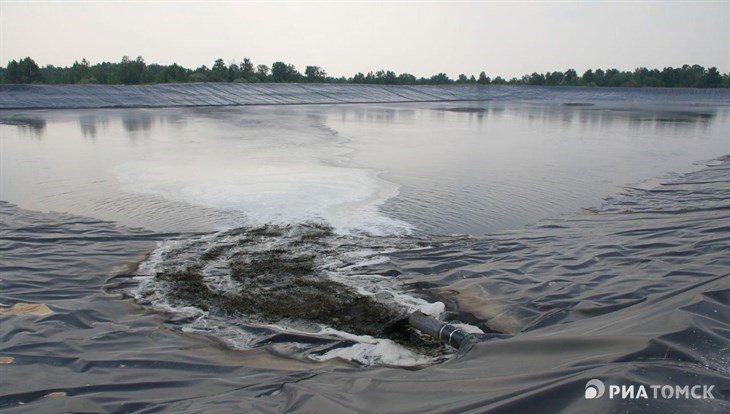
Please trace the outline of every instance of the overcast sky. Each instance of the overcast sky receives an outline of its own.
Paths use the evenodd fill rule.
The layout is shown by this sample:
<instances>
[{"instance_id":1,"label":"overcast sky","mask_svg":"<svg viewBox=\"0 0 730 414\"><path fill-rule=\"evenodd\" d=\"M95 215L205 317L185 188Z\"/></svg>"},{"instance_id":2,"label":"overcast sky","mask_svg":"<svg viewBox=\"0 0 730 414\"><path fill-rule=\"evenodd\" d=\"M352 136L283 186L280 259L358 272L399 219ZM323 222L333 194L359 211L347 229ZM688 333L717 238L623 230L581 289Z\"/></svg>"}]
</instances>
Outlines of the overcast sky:
<instances>
[{"instance_id":1,"label":"overcast sky","mask_svg":"<svg viewBox=\"0 0 730 414\"><path fill-rule=\"evenodd\" d=\"M3 66L10 60L30 56L40 65L69 65L84 58L94 63L102 61L119 61L123 55L143 56L147 63L180 64L187 67L210 66L217 57L229 63L248 57L256 64L279 60L296 65L301 72L307 64L322 66L331 75L351 76L358 71L385 69L425 76L444 71L454 78L458 73L500 75L507 78L524 74L574 68L580 73L589 68L608 67L629 70L642 66L660 68L688 63L715 66L724 73L730 71L730 1L646 1L458 2L339 2L150 1L146 2L16 1L0 0L0 61Z\"/></svg>"}]
</instances>

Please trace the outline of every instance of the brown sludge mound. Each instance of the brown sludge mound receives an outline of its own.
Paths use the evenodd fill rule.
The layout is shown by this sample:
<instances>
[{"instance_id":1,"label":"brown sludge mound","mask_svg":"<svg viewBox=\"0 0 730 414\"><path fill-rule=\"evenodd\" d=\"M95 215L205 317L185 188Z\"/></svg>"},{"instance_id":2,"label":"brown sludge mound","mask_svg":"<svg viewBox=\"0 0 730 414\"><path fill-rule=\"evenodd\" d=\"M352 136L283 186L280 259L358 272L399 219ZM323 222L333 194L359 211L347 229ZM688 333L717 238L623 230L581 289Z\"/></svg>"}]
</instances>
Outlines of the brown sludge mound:
<instances>
[{"instance_id":1,"label":"brown sludge mound","mask_svg":"<svg viewBox=\"0 0 730 414\"><path fill-rule=\"evenodd\" d=\"M326 277L317 268L319 255L329 252L327 241L332 234L328 227L308 225L303 232L300 227L293 231L287 227L267 226L248 230L243 234L236 234L239 242L213 246L202 253L186 267L159 273L155 276L167 285L167 298L177 305L192 306L226 317L245 317L272 324L284 320L299 320L313 322L354 334L388 338L405 343L423 345L423 340L407 328L407 315L405 310L378 302L370 296L361 295L351 287ZM206 279L205 266L215 261L218 266L224 266L232 281L236 283L236 291L213 289Z\"/></svg>"}]
</instances>

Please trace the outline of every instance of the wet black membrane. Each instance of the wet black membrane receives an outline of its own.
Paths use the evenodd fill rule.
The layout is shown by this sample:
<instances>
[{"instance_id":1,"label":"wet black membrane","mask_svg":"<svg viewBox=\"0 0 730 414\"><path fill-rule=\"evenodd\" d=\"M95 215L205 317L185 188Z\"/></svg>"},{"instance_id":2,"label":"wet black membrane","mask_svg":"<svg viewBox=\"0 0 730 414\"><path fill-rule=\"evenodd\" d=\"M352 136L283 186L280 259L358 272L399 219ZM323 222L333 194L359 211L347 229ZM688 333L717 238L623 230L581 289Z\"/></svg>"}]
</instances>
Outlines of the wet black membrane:
<instances>
[{"instance_id":1,"label":"wet black membrane","mask_svg":"<svg viewBox=\"0 0 730 414\"><path fill-rule=\"evenodd\" d=\"M66 214L31 212L0 201L0 407L9 412L468 412L575 413L598 412L683 413L727 413L730 408L730 265L728 225L730 218L730 157L722 157L697 172L685 174L650 190L628 188L601 207L535 224L517 231L460 239L431 237L425 240L335 236L309 225L245 228L212 235L159 234ZM297 331L275 331L263 324L246 324L259 348L238 352L221 345L226 326L262 318L279 319L285 314L226 315L221 299L206 303L226 324L208 317L209 335L190 334L182 328L201 318L201 311L190 316L170 310L160 312L151 305L178 301L183 305L206 298L240 295L242 282L262 291L275 290L277 279L296 292L289 280L335 281L352 288L347 278L378 273L378 285L398 281L400 290L426 289L458 303L443 318L511 328L514 336L491 336L443 363L411 370L381 366L364 369L345 368L340 361L304 362L290 355L320 353L352 345L353 341ZM594 378L610 385L714 386L714 399L585 399L585 384ZM399 315L401 309L382 291L367 296ZM383 322L376 317L373 322L382 335L397 338ZM134 291L141 307L115 292ZM388 255L390 261L361 261L380 253ZM240 282L231 267L240 263ZM266 270L250 276L251 269Z\"/></svg>"}]
</instances>

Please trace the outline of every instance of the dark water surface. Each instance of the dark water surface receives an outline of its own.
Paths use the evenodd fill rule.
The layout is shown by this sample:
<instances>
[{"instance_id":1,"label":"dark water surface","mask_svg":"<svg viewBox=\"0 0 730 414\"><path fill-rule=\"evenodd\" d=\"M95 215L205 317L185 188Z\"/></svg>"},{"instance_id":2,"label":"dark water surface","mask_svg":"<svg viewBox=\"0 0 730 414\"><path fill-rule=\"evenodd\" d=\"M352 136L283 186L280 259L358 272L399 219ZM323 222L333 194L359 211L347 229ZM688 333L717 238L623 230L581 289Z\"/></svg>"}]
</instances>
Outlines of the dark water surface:
<instances>
[{"instance_id":1,"label":"dark water surface","mask_svg":"<svg viewBox=\"0 0 730 414\"><path fill-rule=\"evenodd\" d=\"M667 105L628 105L648 98L633 91L618 98L593 95L595 106L560 105L550 93L540 102L477 102L349 106L172 109L24 110L0 111L0 185L0 409L12 412L529 412L728 412L730 400L730 158L730 134L727 104L691 93ZM714 399L584 399L585 385L592 378L610 385L713 386ZM418 309L481 333L479 342L458 352L418 336L398 319Z\"/></svg>"}]
</instances>

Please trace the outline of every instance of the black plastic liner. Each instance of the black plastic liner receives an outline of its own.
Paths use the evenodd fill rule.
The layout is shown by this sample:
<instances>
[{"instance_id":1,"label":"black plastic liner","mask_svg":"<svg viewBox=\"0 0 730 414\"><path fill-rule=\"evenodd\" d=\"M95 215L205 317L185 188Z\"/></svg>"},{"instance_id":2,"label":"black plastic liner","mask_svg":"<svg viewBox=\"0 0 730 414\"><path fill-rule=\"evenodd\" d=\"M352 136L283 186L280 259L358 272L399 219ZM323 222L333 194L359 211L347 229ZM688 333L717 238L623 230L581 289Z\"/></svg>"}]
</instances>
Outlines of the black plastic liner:
<instances>
[{"instance_id":1,"label":"black plastic liner","mask_svg":"<svg viewBox=\"0 0 730 414\"><path fill-rule=\"evenodd\" d=\"M130 275L157 241L175 236L119 227L113 224L61 214L29 212L0 202L0 304L0 408L12 412L476 412L685 412L726 413L730 408L730 184L729 158L651 190L632 189L583 214L545 221L520 231L467 239L394 254L392 263L417 289L425 289L447 301L453 315L507 332L464 349L458 358L418 370L391 368L352 368L341 362L307 363L271 353L264 347L249 351L230 351L213 337L183 333L169 328L172 316L138 307L133 301L104 290L116 274ZM714 400L672 399L584 399L585 384L593 378L610 385L714 385ZM46 305L49 312L21 312L18 303Z\"/></svg>"},{"instance_id":2,"label":"black plastic liner","mask_svg":"<svg viewBox=\"0 0 730 414\"><path fill-rule=\"evenodd\" d=\"M119 85L0 85L0 109L29 109L171 107L246 105L276 105L309 104L431 102L500 100L508 99L513 102L537 100L572 106L585 106L606 101L637 105L652 103L666 104L680 99L684 105L691 104L703 105L710 104L730 105L730 89L614 88L560 87L482 86L435 86L421 85L416 86L332 84L278 84L198 83L193 84Z\"/></svg>"}]
</instances>

